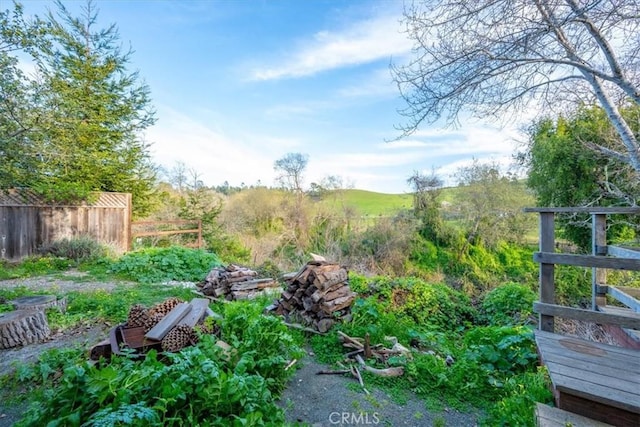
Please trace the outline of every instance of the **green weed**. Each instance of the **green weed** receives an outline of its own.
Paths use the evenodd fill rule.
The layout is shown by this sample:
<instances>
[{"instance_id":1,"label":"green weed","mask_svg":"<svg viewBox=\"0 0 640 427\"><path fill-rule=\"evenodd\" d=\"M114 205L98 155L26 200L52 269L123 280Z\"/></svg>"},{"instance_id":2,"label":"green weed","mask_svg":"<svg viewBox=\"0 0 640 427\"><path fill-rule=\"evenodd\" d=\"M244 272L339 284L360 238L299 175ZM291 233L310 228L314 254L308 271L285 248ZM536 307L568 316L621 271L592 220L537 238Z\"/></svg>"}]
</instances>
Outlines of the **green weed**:
<instances>
[{"instance_id":1,"label":"green weed","mask_svg":"<svg viewBox=\"0 0 640 427\"><path fill-rule=\"evenodd\" d=\"M167 248L149 248L127 253L111 264L110 270L114 273L142 283L157 283L171 281L191 281L196 282L203 281L210 270L222 264L216 255L202 250L197 250L174 246Z\"/></svg>"}]
</instances>

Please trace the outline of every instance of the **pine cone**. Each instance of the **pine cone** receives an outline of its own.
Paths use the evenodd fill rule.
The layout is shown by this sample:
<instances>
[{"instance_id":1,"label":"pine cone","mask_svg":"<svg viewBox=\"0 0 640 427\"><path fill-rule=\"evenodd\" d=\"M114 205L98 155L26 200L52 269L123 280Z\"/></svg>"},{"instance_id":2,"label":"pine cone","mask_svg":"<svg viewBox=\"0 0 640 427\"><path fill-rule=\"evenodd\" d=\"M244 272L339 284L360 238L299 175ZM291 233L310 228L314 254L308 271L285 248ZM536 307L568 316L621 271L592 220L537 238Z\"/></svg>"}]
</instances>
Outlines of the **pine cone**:
<instances>
[{"instance_id":1,"label":"pine cone","mask_svg":"<svg viewBox=\"0 0 640 427\"><path fill-rule=\"evenodd\" d=\"M140 304L136 304L130 308L128 315L127 322L127 327L131 328L144 326L148 323L149 319L149 314L146 308Z\"/></svg>"},{"instance_id":2,"label":"pine cone","mask_svg":"<svg viewBox=\"0 0 640 427\"><path fill-rule=\"evenodd\" d=\"M205 334L214 335L218 333L220 328L215 323L211 322L203 322L195 327L196 331L200 332L201 334Z\"/></svg>"},{"instance_id":3,"label":"pine cone","mask_svg":"<svg viewBox=\"0 0 640 427\"><path fill-rule=\"evenodd\" d=\"M159 313L154 313L156 314L150 315L148 316L143 326L145 327L145 332L147 332L152 329L155 325L157 325L164 316L165 315L163 315Z\"/></svg>"},{"instance_id":4,"label":"pine cone","mask_svg":"<svg viewBox=\"0 0 640 427\"><path fill-rule=\"evenodd\" d=\"M198 339L197 335L193 329L193 328L187 325L178 325L170 330L161 342L161 346L164 351L175 352L180 350L188 345L197 343Z\"/></svg>"},{"instance_id":5,"label":"pine cone","mask_svg":"<svg viewBox=\"0 0 640 427\"><path fill-rule=\"evenodd\" d=\"M149 315L161 314L161 317L163 317L167 314L180 303L183 302L181 299L172 297L152 307L149 311Z\"/></svg>"}]
</instances>

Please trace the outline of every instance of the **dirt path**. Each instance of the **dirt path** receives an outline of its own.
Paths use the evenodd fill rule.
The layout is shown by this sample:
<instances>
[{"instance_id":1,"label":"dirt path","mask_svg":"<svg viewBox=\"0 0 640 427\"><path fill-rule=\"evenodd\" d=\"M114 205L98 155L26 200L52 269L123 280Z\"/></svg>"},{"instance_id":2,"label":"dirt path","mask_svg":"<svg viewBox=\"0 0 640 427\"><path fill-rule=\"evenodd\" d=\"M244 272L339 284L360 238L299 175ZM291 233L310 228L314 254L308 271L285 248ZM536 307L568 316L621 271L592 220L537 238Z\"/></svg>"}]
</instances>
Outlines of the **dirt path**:
<instances>
[{"instance_id":1,"label":"dirt path","mask_svg":"<svg viewBox=\"0 0 640 427\"><path fill-rule=\"evenodd\" d=\"M426 426L472 427L477 425L478 413L464 413L454 410L446 410L439 413L430 412L425 406L425 402L414 396L409 398L405 404L401 405L393 401L391 397L381 390L370 389L370 396L354 387L356 380L349 377L338 375L315 375L318 371L330 369L327 365L320 364L308 355L300 362L302 366L291 380L279 403L285 411L287 421L303 423L316 427L379 425L392 427L401 426L409 426L413 427Z\"/></svg>"}]
</instances>

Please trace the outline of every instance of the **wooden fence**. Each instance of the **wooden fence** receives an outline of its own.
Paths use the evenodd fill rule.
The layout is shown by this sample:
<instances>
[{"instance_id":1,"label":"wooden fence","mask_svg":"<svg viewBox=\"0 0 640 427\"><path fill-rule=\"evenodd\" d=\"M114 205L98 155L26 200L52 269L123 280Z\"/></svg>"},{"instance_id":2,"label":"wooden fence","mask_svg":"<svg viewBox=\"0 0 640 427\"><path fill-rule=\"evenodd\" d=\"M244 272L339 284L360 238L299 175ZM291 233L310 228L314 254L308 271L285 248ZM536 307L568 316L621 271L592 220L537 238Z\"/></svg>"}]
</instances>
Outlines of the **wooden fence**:
<instances>
[{"instance_id":1,"label":"wooden fence","mask_svg":"<svg viewBox=\"0 0 640 427\"><path fill-rule=\"evenodd\" d=\"M29 190L12 190L0 192L0 260L17 261L27 256L37 253L38 249L44 245L60 239L84 235L88 235L99 242L111 246L118 254L127 251L131 243L131 193L98 193L95 202L89 204L67 205L48 204Z\"/></svg>"},{"instance_id":2,"label":"wooden fence","mask_svg":"<svg viewBox=\"0 0 640 427\"><path fill-rule=\"evenodd\" d=\"M137 221L132 223L132 239L147 237L165 236L187 234L195 234L196 236L195 246L200 249L203 247L202 228L202 220L166 220L164 221ZM189 226L186 228L178 228L183 226Z\"/></svg>"}]
</instances>

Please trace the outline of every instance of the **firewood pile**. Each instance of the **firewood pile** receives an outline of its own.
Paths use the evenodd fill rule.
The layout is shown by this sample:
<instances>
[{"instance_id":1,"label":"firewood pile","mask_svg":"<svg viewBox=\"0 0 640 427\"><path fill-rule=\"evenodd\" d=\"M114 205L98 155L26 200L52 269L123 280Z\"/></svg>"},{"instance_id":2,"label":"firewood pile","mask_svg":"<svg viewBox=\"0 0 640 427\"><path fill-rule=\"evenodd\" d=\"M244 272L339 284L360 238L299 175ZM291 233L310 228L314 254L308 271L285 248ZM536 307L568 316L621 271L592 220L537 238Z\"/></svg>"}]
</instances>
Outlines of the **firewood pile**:
<instances>
[{"instance_id":1,"label":"firewood pile","mask_svg":"<svg viewBox=\"0 0 640 427\"><path fill-rule=\"evenodd\" d=\"M143 354L152 348L159 351L174 352L178 351L185 347L196 344L199 339L198 332L211 334L218 333L213 323L205 321L206 317L216 316L208 306L210 300L203 298L194 298L191 302L187 303L177 298L170 298L149 308L136 304L130 308L126 323L117 326L111 330L109 338L96 345L91 349L90 356L91 360L98 360L102 357L110 357L112 353L120 354L124 349L128 348L139 354Z\"/></svg>"},{"instance_id":2,"label":"firewood pile","mask_svg":"<svg viewBox=\"0 0 640 427\"><path fill-rule=\"evenodd\" d=\"M326 332L338 321L349 319L351 314L351 307L357 295L351 291L348 282L348 273L345 267L328 262L321 257L316 256L297 272L285 276L286 288L281 294L281 298L268 308L271 312L296 320L321 332Z\"/></svg>"},{"instance_id":3,"label":"firewood pile","mask_svg":"<svg viewBox=\"0 0 640 427\"><path fill-rule=\"evenodd\" d=\"M270 278L257 278L258 273L248 268L231 264L226 267L220 267L212 269L205 279L204 283L199 284L200 290L204 295L231 300L253 299L260 295L280 293L281 289L277 281Z\"/></svg>"}]
</instances>

